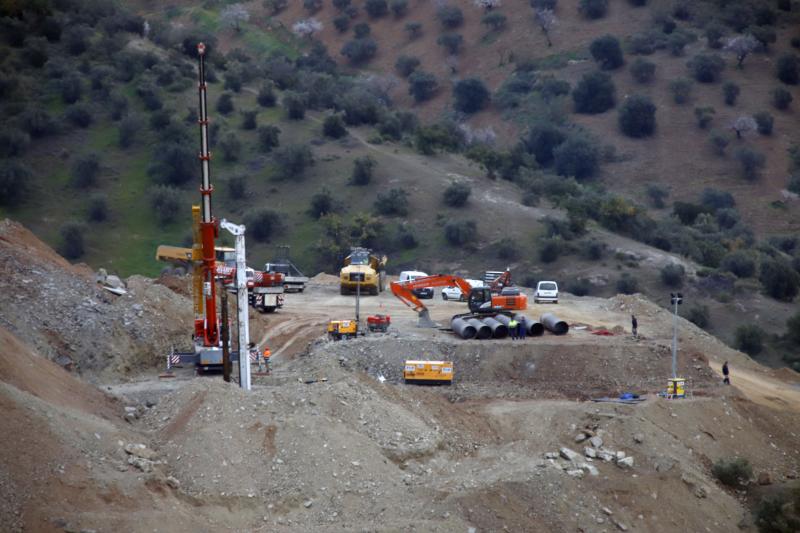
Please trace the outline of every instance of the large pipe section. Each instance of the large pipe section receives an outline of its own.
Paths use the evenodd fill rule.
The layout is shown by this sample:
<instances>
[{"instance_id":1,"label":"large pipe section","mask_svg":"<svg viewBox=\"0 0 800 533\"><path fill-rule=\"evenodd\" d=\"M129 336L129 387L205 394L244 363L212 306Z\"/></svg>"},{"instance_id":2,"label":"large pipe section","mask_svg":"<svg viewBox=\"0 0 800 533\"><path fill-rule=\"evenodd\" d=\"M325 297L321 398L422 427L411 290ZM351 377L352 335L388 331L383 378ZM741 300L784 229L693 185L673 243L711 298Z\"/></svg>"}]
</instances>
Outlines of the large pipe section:
<instances>
[{"instance_id":1,"label":"large pipe section","mask_svg":"<svg viewBox=\"0 0 800 533\"><path fill-rule=\"evenodd\" d=\"M544 334L544 327L540 322L533 320L525 315L520 314L516 314L513 318L519 322L521 322L523 319L526 326L526 332L528 336L540 336Z\"/></svg>"},{"instance_id":2,"label":"large pipe section","mask_svg":"<svg viewBox=\"0 0 800 533\"><path fill-rule=\"evenodd\" d=\"M479 320L474 318L469 318L471 319L467 319L467 323L475 328L476 332L476 339L481 340L488 339L492 337L492 329L486 324Z\"/></svg>"},{"instance_id":3,"label":"large pipe section","mask_svg":"<svg viewBox=\"0 0 800 533\"><path fill-rule=\"evenodd\" d=\"M472 339L477 335L477 331L475 327L467 323L467 321L462 318L455 317L451 321L451 329L462 338L467 340Z\"/></svg>"},{"instance_id":4,"label":"large pipe section","mask_svg":"<svg viewBox=\"0 0 800 533\"><path fill-rule=\"evenodd\" d=\"M490 317L482 318L482 322L486 325L491 329L492 337L496 339L500 339L508 337L508 330L507 326L502 323L494 318Z\"/></svg>"},{"instance_id":5,"label":"large pipe section","mask_svg":"<svg viewBox=\"0 0 800 533\"><path fill-rule=\"evenodd\" d=\"M567 333L569 329L568 323L557 318L554 314L550 313L546 313L540 316L540 321L544 326L547 330L557 335L563 335Z\"/></svg>"}]
</instances>

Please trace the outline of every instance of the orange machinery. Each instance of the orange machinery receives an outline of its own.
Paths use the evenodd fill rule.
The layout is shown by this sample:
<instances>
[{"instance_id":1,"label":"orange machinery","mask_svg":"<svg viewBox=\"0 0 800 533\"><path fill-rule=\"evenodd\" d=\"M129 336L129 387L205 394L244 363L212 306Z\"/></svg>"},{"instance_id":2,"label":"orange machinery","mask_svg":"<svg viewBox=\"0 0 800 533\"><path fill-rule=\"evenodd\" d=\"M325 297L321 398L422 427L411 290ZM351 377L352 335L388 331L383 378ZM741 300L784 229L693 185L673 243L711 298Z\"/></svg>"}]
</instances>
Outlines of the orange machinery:
<instances>
[{"instance_id":1,"label":"orange machinery","mask_svg":"<svg viewBox=\"0 0 800 533\"><path fill-rule=\"evenodd\" d=\"M473 287L463 278L457 276L440 274L431 276L422 277L402 282L391 282L391 291L395 296L419 314L419 327L438 327L430 318L429 310L413 292L414 289L431 287L456 286L468 297L467 301L470 312L477 314L488 314L504 311L523 310L527 309L527 296L517 291L503 291L508 294L492 294L491 287Z\"/></svg>"}]
</instances>

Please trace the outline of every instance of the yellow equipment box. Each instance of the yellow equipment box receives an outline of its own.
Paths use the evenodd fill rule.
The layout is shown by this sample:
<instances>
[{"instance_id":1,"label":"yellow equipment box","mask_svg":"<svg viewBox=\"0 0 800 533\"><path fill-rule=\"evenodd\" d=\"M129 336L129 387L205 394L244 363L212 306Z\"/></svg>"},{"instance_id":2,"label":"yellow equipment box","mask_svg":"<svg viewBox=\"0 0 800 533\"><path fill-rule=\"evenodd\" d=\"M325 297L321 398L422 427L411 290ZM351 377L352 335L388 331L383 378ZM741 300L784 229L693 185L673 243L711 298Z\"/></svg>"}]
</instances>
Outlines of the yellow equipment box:
<instances>
[{"instance_id":1,"label":"yellow equipment box","mask_svg":"<svg viewBox=\"0 0 800 533\"><path fill-rule=\"evenodd\" d=\"M666 393L667 398L686 398L685 385L685 378L670 378L668 381L668 385Z\"/></svg>"},{"instance_id":2,"label":"yellow equipment box","mask_svg":"<svg viewBox=\"0 0 800 533\"><path fill-rule=\"evenodd\" d=\"M328 324L327 331L330 338L334 340L338 340L357 337L358 333L358 323L354 320L331 320Z\"/></svg>"},{"instance_id":3,"label":"yellow equipment box","mask_svg":"<svg viewBox=\"0 0 800 533\"><path fill-rule=\"evenodd\" d=\"M453 379L454 371L453 363L449 361L429 361L409 360L405 362L403 376L406 383L430 383L451 384Z\"/></svg>"}]
</instances>

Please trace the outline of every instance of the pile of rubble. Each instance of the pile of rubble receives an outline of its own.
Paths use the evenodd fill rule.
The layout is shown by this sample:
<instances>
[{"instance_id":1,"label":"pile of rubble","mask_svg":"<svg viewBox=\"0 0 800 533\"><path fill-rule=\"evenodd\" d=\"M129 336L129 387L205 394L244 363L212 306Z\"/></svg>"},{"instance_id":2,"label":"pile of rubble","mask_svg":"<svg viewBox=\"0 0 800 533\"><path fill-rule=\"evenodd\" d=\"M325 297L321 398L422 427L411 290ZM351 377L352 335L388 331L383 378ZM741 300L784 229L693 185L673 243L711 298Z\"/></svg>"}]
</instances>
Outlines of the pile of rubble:
<instances>
[{"instance_id":1,"label":"pile of rubble","mask_svg":"<svg viewBox=\"0 0 800 533\"><path fill-rule=\"evenodd\" d=\"M544 458L549 464L562 470L569 476L580 478L587 474L598 477L599 471L593 463L598 460L607 463L613 463L618 467L624 469L632 469L634 465L634 457L621 450L616 451L605 446L601 436L602 430L597 431L587 428L580 431L575 437L575 443L584 445L582 455L568 447L561 447L558 452L551 451L544 454ZM643 442L644 437L641 433L634 436L634 440L639 443Z\"/></svg>"}]
</instances>

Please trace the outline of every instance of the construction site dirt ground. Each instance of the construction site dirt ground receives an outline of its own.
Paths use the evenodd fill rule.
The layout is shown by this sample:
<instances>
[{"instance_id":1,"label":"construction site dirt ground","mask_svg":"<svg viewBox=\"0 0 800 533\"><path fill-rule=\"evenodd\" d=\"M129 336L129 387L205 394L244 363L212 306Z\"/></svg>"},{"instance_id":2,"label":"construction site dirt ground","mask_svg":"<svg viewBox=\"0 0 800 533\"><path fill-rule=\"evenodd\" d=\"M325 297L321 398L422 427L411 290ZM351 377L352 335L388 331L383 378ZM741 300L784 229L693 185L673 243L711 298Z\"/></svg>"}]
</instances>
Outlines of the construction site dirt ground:
<instances>
[{"instance_id":1,"label":"construction site dirt ground","mask_svg":"<svg viewBox=\"0 0 800 533\"><path fill-rule=\"evenodd\" d=\"M0 399L4 412L0 444L0 522L9 531L653 531L755 531L751 511L759 486L725 487L710 473L715 460L744 456L775 490L796 485L800 460L800 390L796 373L768 370L679 318L679 373L688 379L690 397L682 401L659 398L671 370L672 314L636 295L605 299L564 296L558 305L529 305L528 317L551 311L570 324L570 333L515 340L462 341L446 330L417 328L415 313L388 293L361 298L361 317L380 312L392 317L390 332L335 343L324 338L327 320L354 317L354 296L340 296L335 276L319 275L303 293L286 295L286 307L273 314L251 316L252 339L272 349L272 375L255 377L249 393L215 375L197 376L191 368L176 369L175 378L159 379L166 353L154 348L150 359L126 370L93 375L94 386L45 358L26 342L21 320L0 331ZM451 386L404 385L401 372L406 359L443 359L454 362L455 380ZM426 300L433 319L446 327L452 315L466 311L466 303L441 301L438 291L436 300ZM637 405L590 401L630 391L646 397ZM159 310L189 301L172 279L174 303L154 289ZM733 386L724 386L718 373L724 359L730 362ZM639 339L629 332L631 312L639 318ZM146 296L141 302L145 315L151 305ZM593 335L599 328L615 335Z\"/></svg>"}]
</instances>

